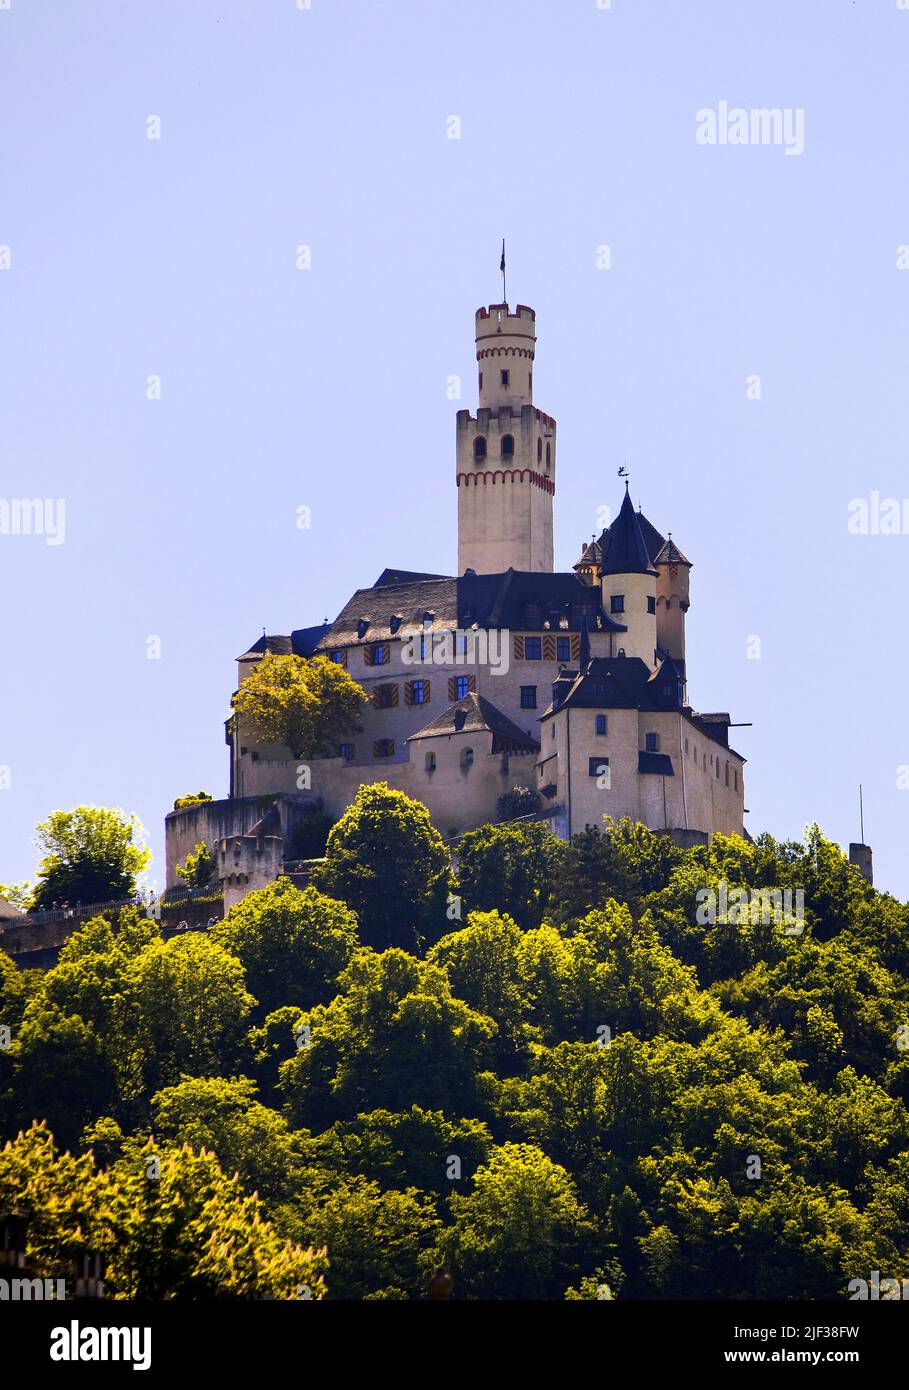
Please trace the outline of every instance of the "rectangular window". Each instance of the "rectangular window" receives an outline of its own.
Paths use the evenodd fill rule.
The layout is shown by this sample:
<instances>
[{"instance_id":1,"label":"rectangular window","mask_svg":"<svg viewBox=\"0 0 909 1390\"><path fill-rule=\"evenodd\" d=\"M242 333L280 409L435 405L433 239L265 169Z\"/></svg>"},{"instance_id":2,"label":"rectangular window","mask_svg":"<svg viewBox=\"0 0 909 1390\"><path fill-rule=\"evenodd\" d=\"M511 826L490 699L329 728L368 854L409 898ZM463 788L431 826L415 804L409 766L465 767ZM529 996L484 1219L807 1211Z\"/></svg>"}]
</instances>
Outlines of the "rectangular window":
<instances>
[{"instance_id":1,"label":"rectangular window","mask_svg":"<svg viewBox=\"0 0 909 1390\"><path fill-rule=\"evenodd\" d=\"M429 701L430 691L430 680L421 678L405 683L405 704L410 705L423 705Z\"/></svg>"},{"instance_id":2,"label":"rectangular window","mask_svg":"<svg viewBox=\"0 0 909 1390\"><path fill-rule=\"evenodd\" d=\"M367 665L372 666L386 664L390 656L390 649L388 645L383 643L379 643L365 647L365 660Z\"/></svg>"},{"instance_id":3,"label":"rectangular window","mask_svg":"<svg viewBox=\"0 0 909 1390\"><path fill-rule=\"evenodd\" d=\"M608 722L607 715L596 715L595 731L598 736L605 736L608 732Z\"/></svg>"},{"instance_id":4,"label":"rectangular window","mask_svg":"<svg viewBox=\"0 0 909 1390\"><path fill-rule=\"evenodd\" d=\"M589 776L594 777L598 777L602 776L604 772L608 771L609 765L609 761L608 757L589 757Z\"/></svg>"},{"instance_id":5,"label":"rectangular window","mask_svg":"<svg viewBox=\"0 0 909 1390\"><path fill-rule=\"evenodd\" d=\"M395 749L395 743L394 739L388 738L374 740L373 747L373 752L375 757L388 757L393 756Z\"/></svg>"},{"instance_id":6,"label":"rectangular window","mask_svg":"<svg viewBox=\"0 0 909 1390\"><path fill-rule=\"evenodd\" d=\"M725 765L725 784L728 788L730 782L729 773L729 766L728 761Z\"/></svg>"},{"instance_id":7,"label":"rectangular window","mask_svg":"<svg viewBox=\"0 0 909 1390\"><path fill-rule=\"evenodd\" d=\"M571 642L569 637L557 637L556 642L556 659L561 662L566 662L571 660Z\"/></svg>"},{"instance_id":8,"label":"rectangular window","mask_svg":"<svg viewBox=\"0 0 909 1390\"><path fill-rule=\"evenodd\" d=\"M538 637L525 637L524 644L524 658L528 660L540 660L542 657L542 639Z\"/></svg>"},{"instance_id":9,"label":"rectangular window","mask_svg":"<svg viewBox=\"0 0 909 1390\"><path fill-rule=\"evenodd\" d=\"M501 385L506 388L510 382L510 374L509 370L501 370Z\"/></svg>"},{"instance_id":10,"label":"rectangular window","mask_svg":"<svg viewBox=\"0 0 909 1390\"><path fill-rule=\"evenodd\" d=\"M520 686L520 707L523 709L535 709L537 706L537 687L534 685Z\"/></svg>"},{"instance_id":11,"label":"rectangular window","mask_svg":"<svg viewBox=\"0 0 909 1390\"><path fill-rule=\"evenodd\" d=\"M647 610L648 614L655 614L656 610L656 600L654 596L647 596Z\"/></svg>"},{"instance_id":12,"label":"rectangular window","mask_svg":"<svg viewBox=\"0 0 909 1390\"><path fill-rule=\"evenodd\" d=\"M610 609L611 613L624 613L624 595L612 595L610 598Z\"/></svg>"},{"instance_id":13,"label":"rectangular window","mask_svg":"<svg viewBox=\"0 0 909 1390\"><path fill-rule=\"evenodd\" d=\"M382 709L396 707L398 703L398 689L397 684L382 684L374 687L372 694L373 707Z\"/></svg>"},{"instance_id":14,"label":"rectangular window","mask_svg":"<svg viewBox=\"0 0 909 1390\"><path fill-rule=\"evenodd\" d=\"M344 666L346 666L346 652L342 650L335 650L328 655L331 662Z\"/></svg>"},{"instance_id":15,"label":"rectangular window","mask_svg":"<svg viewBox=\"0 0 909 1390\"><path fill-rule=\"evenodd\" d=\"M645 736L645 749L649 752L659 752L659 735L656 733L647 733Z\"/></svg>"},{"instance_id":16,"label":"rectangular window","mask_svg":"<svg viewBox=\"0 0 909 1390\"><path fill-rule=\"evenodd\" d=\"M738 789L738 774L737 770L734 770L734 787L737 792Z\"/></svg>"},{"instance_id":17,"label":"rectangular window","mask_svg":"<svg viewBox=\"0 0 909 1390\"><path fill-rule=\"evenodd\" d=\"M455 701L463 699L475 689L475 677L472 675L460 675L449 678L449 699Z\"/></svg>"},{"instance_id":18,"label":"rectangular window","mask_svg":"<svg viewBox=\"0 0 909 1390\"><path fill-rule=\"evenodd\" d=\"M355 745L350 742L344 742L339 745L339 756L346 761L353 761L355 754Z\"/></svg>"}]
</instances>

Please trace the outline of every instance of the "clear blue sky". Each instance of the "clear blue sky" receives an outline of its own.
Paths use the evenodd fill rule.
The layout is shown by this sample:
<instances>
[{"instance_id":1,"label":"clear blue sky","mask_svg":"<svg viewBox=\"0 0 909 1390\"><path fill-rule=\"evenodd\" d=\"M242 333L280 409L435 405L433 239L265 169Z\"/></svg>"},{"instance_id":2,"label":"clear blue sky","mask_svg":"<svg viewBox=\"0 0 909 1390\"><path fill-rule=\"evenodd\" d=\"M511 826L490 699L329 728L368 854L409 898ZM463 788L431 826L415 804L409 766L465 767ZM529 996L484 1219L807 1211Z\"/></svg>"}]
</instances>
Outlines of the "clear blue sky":
<instances>
[{"instance_id":1,"label":"clear blue sky","mask_svg":"<svg viewBox=\"0 0 909 1390\"><path fill-rule=\"evenodd\" d=\"M0 245L11 246L11 270L0 271L2 496L66 499L66 543L0 535L3 648L0 763L11 766L13 786L0 792L0 880L33 872L32 826L51 809L86 802L134 809L146 825L162 876L163 817L176 795L201 788L225 796L228 766L222 734L238 656L263 629L279 633L329 617L386 565L452 571L456 563L455 409L474 405L473 310L500 297L499 246L508 236L509 298L537 308L536 402L559 420L556 565L569 568L603 507L619 505L618 466L628 460L634 498L694 561L689 629L690 692L696 705L754 723L735 737L747 758L748 826L790 837L815 817L840 842L858 838L858 782L879 885L909 896L906 832L909 791L897 790L898 766L909 763L904 602L909 536L852 536L846 527L851 498L908 495L909 273L897 270L897 246L909 243L909 16L891 0L700 0L612 0L418 0L197 0L16 0L0 14ZM698 145L696 112L720 103L805 110L805 148ZM464 377L464 401L445 398L451 373ZM312 246L312 270L295 268L298 244ZM747 375L761 376L761 401L746 399ZM146 400L148 375L161 376L161 401ZM311 530L296 529L297 506L312 507ZM461 117L462 139L446 139L448 116ZM613 269L596 268L601 244L612 247ZM761 637L761 659L746 659L748 637ZM161 140L146 139L148 117L160 117ZM147 659L149 637L161 638L161 659Z\"/></svg>"}]
</instances>

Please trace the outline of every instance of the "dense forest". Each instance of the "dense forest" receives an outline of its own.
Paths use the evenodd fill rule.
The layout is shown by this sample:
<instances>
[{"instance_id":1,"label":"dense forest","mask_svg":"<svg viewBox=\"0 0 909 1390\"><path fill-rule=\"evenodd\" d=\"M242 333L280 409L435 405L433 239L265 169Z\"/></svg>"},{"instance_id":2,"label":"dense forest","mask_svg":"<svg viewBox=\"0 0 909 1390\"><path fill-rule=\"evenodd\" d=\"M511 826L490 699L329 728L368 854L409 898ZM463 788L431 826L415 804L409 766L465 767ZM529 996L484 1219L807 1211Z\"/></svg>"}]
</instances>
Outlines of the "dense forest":
<instances>
[{"instance_id":1,"label":"dense forest","mask_svg":"<svg viewBox=\"0 0 909 1390\"><path fill-rule=\"evenodd\" d=\"M455 1299L846 1298L850 1279L909 1276L909 908L872 888L815 826L800 844L715 836L709 848L687 849L628 821L587 831L566 845L533 820L483 827L458 842L456 865L421 805L381 785L366 787L330 833L324 861L304 890L283 879L245 899L214 926L162 939L159 924L133 909L90 921L67 940L53 969L22 970L0 952L0 1193L0 1216L21 1222L30 1271L58 1277L84 1252L103 1255L111 1297L417 1299L451 1293ZM768 914L762 889L799 898L799 917Z\"/></svg>"}]
</instances>

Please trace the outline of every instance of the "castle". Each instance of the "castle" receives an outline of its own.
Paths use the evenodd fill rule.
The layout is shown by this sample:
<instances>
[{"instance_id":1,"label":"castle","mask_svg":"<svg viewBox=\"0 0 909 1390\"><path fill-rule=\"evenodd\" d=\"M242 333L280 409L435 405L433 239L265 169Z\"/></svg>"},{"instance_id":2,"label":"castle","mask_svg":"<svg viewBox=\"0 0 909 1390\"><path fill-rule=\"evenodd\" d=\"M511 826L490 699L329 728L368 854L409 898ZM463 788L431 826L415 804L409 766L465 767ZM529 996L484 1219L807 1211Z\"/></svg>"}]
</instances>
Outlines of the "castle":
<instances>
[{"instance_id":1,"label":"castle","mask_svg":"<svg viewBox=\"0 0 909 1390\"><path fill-rule=\"evenodd\" d=\"M696 712L689 703L685 643L691 564L678 545L635 509L627 488L615 519L565 573L554 569L553 512L557 472L556 421L532 402L537 320L533 309L501 303L476 313L479 406L457 412L455 478L458 502L458 572L454 577L386 568L370 587L357 589L333 622L259 639L238 658L238 685L267 653L322 655L344 666L370 697L358 732L339 744L336 756L302 765L283 747L259 743L234 715L226 723L230 768L230 798L178 810L167 817L167 885L176 884L175 867L201 839L219 847L219 874L225 889L225 906L274 876L294 855L294 835L301 818L316 806L336 819L364 782L385 781L423 802L446 839L501 817L499 798L518 787L530 790L521 802L562 837L626 815L689 844L704 842L714 832L743 833L744 758L729 745L729 714Z\"/></svg>"}]
</instances>

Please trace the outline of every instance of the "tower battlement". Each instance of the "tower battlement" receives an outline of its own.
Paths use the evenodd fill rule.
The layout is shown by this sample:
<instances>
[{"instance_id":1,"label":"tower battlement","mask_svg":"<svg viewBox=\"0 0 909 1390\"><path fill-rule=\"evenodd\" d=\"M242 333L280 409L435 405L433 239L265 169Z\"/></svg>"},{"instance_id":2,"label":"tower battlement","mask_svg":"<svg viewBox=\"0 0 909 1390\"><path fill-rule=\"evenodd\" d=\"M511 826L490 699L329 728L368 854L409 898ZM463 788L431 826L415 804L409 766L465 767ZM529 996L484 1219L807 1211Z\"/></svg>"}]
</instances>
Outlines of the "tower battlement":
<instances>
[{"instance_id":1,"label":"tower battlement","mask_svg":"<svg viewBox=\"0 0 909 1390\"><path fill-rule=\"evenodd\" d=\"M531 307L519 304L512 313L507 302L478 309L475 318L479 402L475 416L468 410L458 411L456 426L456 482L459 492L459 574L469 569L481 574L507 570L553 572L552 499L555 488L556 421L533 405L533 371L536 341L536 313ZM484 483L507 479L509 487L477 488L481 477Z\"/></svg>"}]
</instances>

